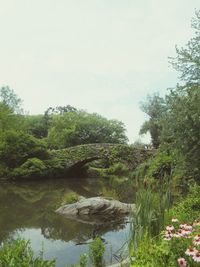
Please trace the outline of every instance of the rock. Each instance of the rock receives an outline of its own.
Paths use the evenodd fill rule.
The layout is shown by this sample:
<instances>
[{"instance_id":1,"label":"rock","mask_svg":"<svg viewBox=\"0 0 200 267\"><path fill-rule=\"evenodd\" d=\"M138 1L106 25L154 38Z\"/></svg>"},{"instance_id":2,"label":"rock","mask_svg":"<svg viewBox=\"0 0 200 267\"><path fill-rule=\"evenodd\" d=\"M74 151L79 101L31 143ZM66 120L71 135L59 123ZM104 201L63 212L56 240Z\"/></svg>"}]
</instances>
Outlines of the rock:
<instances>
[{"instance_id":1,"label":"rock","mask_svg":"<svg viewBox=\"0 0 200 267\"><path fill-rule=\"evenodd\" d=\"M77 202L72 204L68 204L60 207L60 208L56 210L56 212L70 218L76 217L80 219L82 217L84 218L90 216L100 217L102 216L105 218L116 217L116 215L126 215L130 213L134 210L135 206L134 204L128 204L115 200L111 200L101 197L93 197L88 199L84 198L81 199Z\"/></svg>"}]
</instances>

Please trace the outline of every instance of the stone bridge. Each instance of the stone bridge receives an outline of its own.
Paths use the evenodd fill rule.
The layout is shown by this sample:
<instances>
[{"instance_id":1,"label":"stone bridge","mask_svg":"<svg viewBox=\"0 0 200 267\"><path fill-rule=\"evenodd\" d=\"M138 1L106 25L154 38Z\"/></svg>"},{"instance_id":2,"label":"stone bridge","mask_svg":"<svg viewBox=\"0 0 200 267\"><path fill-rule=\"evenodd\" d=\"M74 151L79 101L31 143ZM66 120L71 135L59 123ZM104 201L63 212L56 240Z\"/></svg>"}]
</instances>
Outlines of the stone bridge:
<instances>
[{"instance_id":1,"label":"stone bridge","mask_svg":"<svg viewBox=\"0 0 200 267\"><path fill-rule=\"evenodd\" d=\"M106 161L108 165L117 162L125 163L130 169L135 169L140 163L153 154L153 151L148 149L142 149L136 148L132 146L121 144L119 144L95 143L97 144L90 144L80 145L59 150L55 150L51 152L53 157L59 160L62 166L66 171L75 168L80 168L86 164L95 160L102 159Z\"/></svg>"}]
</instances>

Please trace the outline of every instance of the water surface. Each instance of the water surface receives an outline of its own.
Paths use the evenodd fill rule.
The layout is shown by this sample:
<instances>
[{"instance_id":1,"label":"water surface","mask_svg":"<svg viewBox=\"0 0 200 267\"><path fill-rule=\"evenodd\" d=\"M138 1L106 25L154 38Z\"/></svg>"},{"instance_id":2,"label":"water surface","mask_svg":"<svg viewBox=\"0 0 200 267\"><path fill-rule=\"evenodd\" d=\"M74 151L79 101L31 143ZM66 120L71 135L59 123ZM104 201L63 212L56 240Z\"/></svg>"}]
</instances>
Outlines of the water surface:
<instances>
[{"instance_id":1,"label":"water surface","mask_svg":"<svg viewBox=\"0 0 200 267\"><path fill-rule=\"evenodd\" d=\"M65 179L19 182L0 182L0 241L4 241L11 238L22 237L31 241L31 245L36 254L44 247L44 257L48 259L57 258L57 267L65 267L68 262L69 265L78 263L78 259L80 254L88 252L88 245L96 233L102 237L105 241L106 246L105 259L108 264L115 261L114 255L120 255L124 249L120 250L127 241L129 232L129 223L127 223L128 217L115 222L106 222L102 225L90 225L65 218L55 213L56 208L58 208L67 194L70 192L75 192L85 197L90 197L100 195L118 197L120 200L128 202L129 198L133 196L133 189L128 191L128 184L119 178L105 179L95 179L89 178L85 179L71 178Z\"/></svg>"}]
</instances>

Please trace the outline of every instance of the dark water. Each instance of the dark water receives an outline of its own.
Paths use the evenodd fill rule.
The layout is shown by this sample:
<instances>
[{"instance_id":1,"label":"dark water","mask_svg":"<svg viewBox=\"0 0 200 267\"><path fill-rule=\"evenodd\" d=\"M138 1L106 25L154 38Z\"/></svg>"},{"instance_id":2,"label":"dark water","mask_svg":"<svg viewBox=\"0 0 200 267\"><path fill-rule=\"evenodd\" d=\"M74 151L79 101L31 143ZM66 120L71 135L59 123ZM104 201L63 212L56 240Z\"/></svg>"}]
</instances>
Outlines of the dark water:
<instances>
[{"instance_id":1,"label":"dark water","mask_svg":"<svg viewBox=\"0 0 200 267\"><path fill-rule=\"evenodd\" d=\"M70 192L75 192L82 196L89 197L100 195L109 196L116 198L117 197L122 201L128 201L133 197L134 189L130 190L130 186L124 181L119 178L105 179L78 179L75 178L71 179L65 179L38 181L18 182L0 182L0 241L4 241L11 238L22 237L26 239L30 239L32 247L37 254L44 247L44 257L48 259L57 258L57 267L64 267L68 264L78 263L78 259L80 254L88 252L88 245L92 240L94 232L101 236L105 239L106 248L105 257L106 263L115 262L115 254L120 255L124 249L119 250L128 239L129 231L129 223L127 223L128 218L123 218L116 222L108 222L101 225L90 225L65 218L55 213L55 209L59 207L66 195Z\"/></svg>"}]
</instances>

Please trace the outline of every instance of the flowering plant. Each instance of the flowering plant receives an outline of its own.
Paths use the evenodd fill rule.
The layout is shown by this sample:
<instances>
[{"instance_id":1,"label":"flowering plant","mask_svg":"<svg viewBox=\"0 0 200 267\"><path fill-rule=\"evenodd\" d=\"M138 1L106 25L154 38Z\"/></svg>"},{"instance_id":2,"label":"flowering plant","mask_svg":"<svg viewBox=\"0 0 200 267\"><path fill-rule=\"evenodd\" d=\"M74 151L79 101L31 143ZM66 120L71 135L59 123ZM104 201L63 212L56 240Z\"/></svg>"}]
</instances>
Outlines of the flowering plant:
<instances>
[{"instance_id":1,"label":"flowering plant","mask_svg":"<svg viewBox=\"0 0 200 267\"><path fill-rule=\"evenodd\" d=\"M200 219L199 221L195 221L191 224L183 223L179 224L177 219L173 217L172 221L172 225L167 226L163 236L164 240L171 243L173 249L177 251L175 252L181 256L177 258L177 265L181 267L187 267L185 266L195 267L200 266Z\"/></svg>"}]
</instances>

